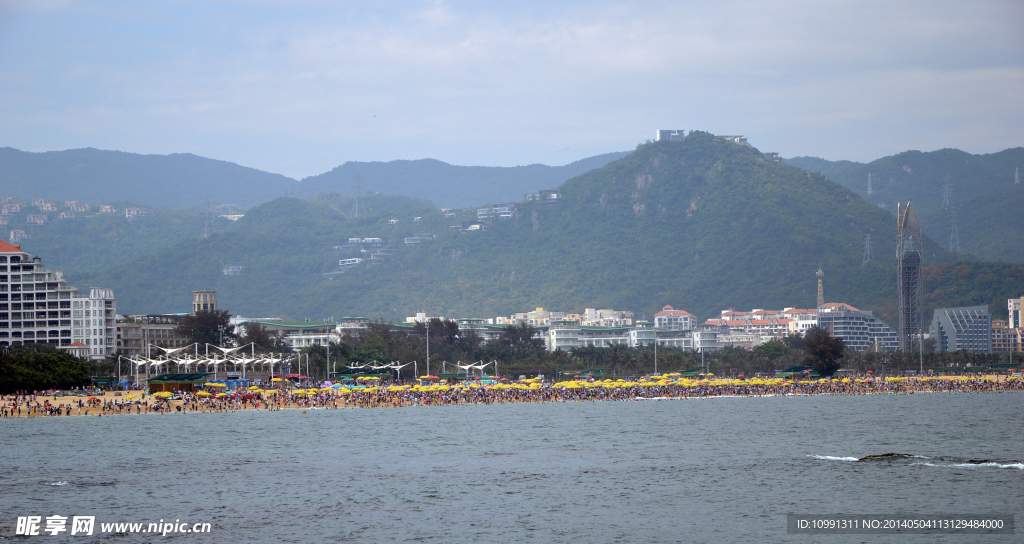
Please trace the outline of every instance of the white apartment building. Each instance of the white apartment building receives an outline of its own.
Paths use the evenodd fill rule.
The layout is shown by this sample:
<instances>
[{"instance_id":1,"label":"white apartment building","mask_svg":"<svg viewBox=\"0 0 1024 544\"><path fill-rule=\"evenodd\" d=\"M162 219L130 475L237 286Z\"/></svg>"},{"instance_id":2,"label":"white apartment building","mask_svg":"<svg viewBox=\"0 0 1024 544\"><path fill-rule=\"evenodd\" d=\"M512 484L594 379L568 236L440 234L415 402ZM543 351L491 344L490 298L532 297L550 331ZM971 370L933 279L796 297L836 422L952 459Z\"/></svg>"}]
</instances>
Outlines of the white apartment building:
<instances>
[{"instance_id":1,"label":"white apartment building","mask_svg":"<svg viewBox=\"0 0 1024 544\"><path fill-rule=\"evenodd\" d=\"M665 330L688 330L693 328L696 324L696 317L684 310L676 310L670 305L665 305L662 310L656 313L654 317L654 324L655 328Z\"/></svg>"},{"instance_id":2,"label":"white apartment building","mask_svg":"<svg viewBox=\"0 0 1024 544\"><path fill-rule=\"evenodd\" d=\"M115 352L116 302L112 289L91 288L87 295L68 285L61 272L46 269L38 257L33 258L18 245L12 245L0 241L0 346L8 346L16 342L29 343L45 343L66 348L94 360L102 359ZM78 342L84 346L71 347Z\"/></svg>"},{"instance_id":3,"label":"white apartment building","mask_svg":"<svg viewBox=\"0 0 1024 544\"><path fill-rule=\"evenodd\" d=\"M627 311L620 311L609 309L602 309L586 308L583 316L582 325L596 327L627 327L633 325L633 312Z\"/></svg>"}]
</instances>

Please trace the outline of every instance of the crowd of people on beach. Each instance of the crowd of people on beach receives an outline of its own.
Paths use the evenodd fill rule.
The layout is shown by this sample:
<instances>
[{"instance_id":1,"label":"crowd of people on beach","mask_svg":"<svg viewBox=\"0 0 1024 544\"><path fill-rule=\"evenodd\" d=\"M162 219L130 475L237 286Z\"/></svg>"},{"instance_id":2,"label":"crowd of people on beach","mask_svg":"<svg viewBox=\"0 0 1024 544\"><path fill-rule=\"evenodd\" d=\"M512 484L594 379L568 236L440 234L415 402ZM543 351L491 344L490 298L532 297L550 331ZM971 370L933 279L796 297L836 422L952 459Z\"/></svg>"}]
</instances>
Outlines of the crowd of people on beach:
<instances>
[{"instance_id":1,"label":"crowd of people on beach","mask_svg":"<svg viewBox=\"0 0 1024 544\"><path fill-rule=\"evenodd\" d=\"M76 396L69 401L59 393L10 395L0 398L0 417L28 417L86 415L101 416L152 413L227 412L254 410L361 408L535 402L625 401L735 397L941 393L970 393L1024 391L1024 380L1017 376L963 376L819 379L798 380L778 378L726 379L691 379L669 374L636 380L589 379L549 382L536 378L510 382L483 383L474 381L451 384L427 380L412 384L370 383L349 387L326 383L305 388L279 386L266 389L256 386L230 393L201 391L147 394L143 391L130 392L122 398Z\"/></svg>"}]
</instances>

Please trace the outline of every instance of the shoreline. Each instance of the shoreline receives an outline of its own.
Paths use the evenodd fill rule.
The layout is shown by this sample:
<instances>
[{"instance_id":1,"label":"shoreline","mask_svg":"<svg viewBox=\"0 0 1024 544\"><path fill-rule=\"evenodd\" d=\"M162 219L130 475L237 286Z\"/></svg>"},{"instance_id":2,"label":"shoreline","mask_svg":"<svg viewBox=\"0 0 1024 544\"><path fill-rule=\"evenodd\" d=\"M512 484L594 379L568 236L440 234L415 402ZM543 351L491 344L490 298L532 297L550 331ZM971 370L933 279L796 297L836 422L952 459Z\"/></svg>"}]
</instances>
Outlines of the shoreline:
<instances>
[{"instance_id":1,"label":"shoreline","mask_svg":"<svg viewBox=\"0 0 1024 544\"><path fill-rule=\"evenodd\" d=\"M328 388L312 393L304 391L283 395L277 390L249 394L247 398L207 398L190 396L183 400L163 400L138 390L116 392L107 391L98 396L28 396L15 401L14 396L0 397L0 418L92 417L133 415L219 413L294 410L311 411L364 408L395 408L421 406L453 406L473 404L549 403L616 401L625 402L738 398L952 394L1024 392L1024 380L986 378L939 379L890 382L876 385L862 382L840 383L829 381L776 384L768 383L714 382L683 385L674 383L635 383L623 388L614 383L561 382L555 385L507 386L500 388L432 386L391 386L342 392Z\"/></svg>"}]
</instances>

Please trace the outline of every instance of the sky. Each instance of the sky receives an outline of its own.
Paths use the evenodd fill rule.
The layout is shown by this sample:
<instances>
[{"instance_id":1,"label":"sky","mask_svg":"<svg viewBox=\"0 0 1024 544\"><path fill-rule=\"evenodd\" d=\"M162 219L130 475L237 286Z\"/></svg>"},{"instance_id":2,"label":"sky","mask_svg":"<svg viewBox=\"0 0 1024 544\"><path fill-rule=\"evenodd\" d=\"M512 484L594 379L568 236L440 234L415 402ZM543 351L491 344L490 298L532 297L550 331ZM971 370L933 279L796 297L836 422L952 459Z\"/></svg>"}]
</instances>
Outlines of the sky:
<instances>
[{"instance_id":1,"label":"sky","mask_svg":"<svg viewBox=\"0 0 1024 544\"><path fill-rule=\"evenodd\" d=\"M460 165L563 164L600 153L630 150L662 129L704 130L718 134L744 134L755 148L783 155L867 161L911 149L926 151L950 147L981 154L1024 145L1024 2L1017 0L696 1L392 2L171 0L162 2L47 0L0 0L0 147L42 151L89 147L147 154L192 153L298 178L321 173L346 162L433 158Z\"/></svg>"}]
</instances>

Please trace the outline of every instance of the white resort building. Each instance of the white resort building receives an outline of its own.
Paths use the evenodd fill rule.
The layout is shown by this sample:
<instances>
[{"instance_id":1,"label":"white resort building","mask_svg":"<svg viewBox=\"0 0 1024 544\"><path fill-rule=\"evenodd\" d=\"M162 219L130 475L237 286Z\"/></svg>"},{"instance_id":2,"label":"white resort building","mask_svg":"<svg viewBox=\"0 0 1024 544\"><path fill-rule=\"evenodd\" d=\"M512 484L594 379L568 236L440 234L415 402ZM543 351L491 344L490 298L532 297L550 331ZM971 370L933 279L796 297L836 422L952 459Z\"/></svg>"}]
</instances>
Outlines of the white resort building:
<instances>
[{"instance_id":1,"label":"white resort building","mask_svg":"<svg viewBox=\"0 0 1024 544\"><path fill-rule=\"evenodd\" d=\"M95 360L102 359L115 352L116 302L112 289L91 288L87 294L67 285L61 272L45 269L39 257L33 257L18 246L0 241L0 346L9 346L14 343L45 343L71 350L80 355Z\"/></svg>"}]
</instances>

